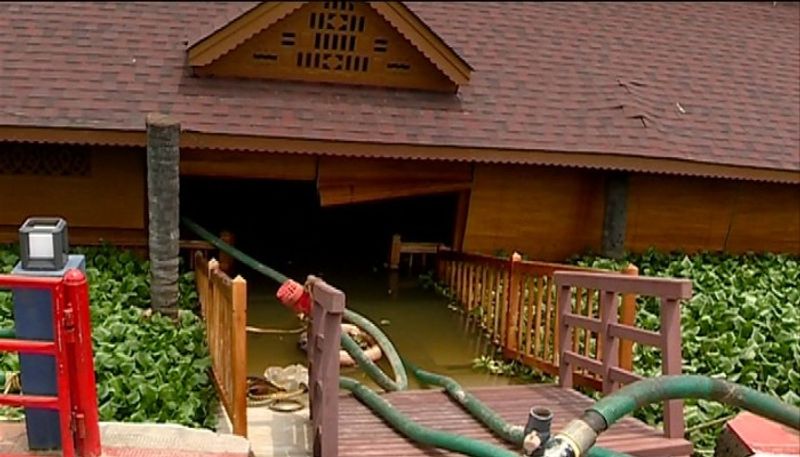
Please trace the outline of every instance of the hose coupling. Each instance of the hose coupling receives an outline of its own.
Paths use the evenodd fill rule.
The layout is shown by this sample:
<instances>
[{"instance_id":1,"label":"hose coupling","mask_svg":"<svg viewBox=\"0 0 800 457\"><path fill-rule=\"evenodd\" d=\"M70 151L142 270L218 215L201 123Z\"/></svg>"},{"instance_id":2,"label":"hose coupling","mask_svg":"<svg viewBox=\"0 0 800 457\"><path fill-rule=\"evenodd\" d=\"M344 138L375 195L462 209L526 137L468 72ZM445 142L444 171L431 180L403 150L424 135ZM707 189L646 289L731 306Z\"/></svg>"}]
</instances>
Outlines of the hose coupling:
<instances>
[{"instance_id":1,"label":"hose coupling","mask_svg":"<svg viewBox=\"0 0 800 457\"><path fill-rule=\"evenodd\" d=\"M543 457L580 457L594 445L597 437L597 433L591 426L581 419L576 419L569 423L565 428L546 443L543 452Z\"/></svg>"},{"instance_id":2,"label":"hose coupling","mask_svg":"<svg viewBox=\"0 0 800 457\"><path fill-rule=\"evenodd\" d=\"M530 409L528 420L524 432L524 436L523 447L524 455L534 457L542 457L544 450L542 446L550 440L551 432L551 425L553 416L552 411L546 408L541 408L535 407Z\"/></svg>"}]
</instances>

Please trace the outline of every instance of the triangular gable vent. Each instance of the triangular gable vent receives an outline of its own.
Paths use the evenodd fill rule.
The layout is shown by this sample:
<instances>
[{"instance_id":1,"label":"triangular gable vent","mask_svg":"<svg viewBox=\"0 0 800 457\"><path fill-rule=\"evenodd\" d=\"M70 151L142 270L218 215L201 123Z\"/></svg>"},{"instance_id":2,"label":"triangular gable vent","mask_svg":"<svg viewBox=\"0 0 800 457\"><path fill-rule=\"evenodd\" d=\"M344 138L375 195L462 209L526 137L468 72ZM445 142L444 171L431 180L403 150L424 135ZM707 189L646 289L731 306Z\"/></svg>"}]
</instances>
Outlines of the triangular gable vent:
<instances>
[{"instance_id":1,"label":"triangular gable vent","mask_svg":"<svg viewBox=\"0 0 800 457\"><path fill-rule=\"evenodd\" d=\"M336 1L332 2L269 2L261 4L191 46L189 50L189 62L198 76L261 78L312 81L455 92L460 85L467 82L471 68L409 10L399 2L362 2Z\"/></svg>"}]
</instances>

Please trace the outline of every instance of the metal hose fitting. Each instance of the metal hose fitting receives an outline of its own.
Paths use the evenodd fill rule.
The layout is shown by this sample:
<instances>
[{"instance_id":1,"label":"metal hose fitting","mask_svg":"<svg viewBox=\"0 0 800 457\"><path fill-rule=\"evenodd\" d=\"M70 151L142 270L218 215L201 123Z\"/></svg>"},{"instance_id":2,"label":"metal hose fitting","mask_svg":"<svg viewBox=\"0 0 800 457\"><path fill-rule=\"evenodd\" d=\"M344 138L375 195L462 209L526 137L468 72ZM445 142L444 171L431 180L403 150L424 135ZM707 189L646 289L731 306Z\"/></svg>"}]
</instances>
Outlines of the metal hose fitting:
<instances>
[{"instance_id":1,"label":"metal hose fitting","mask_svg":"<svg viewBox=\"0 0 800 457\"><path fill-rule=\"evenodd\" d=\"M553 416L552 411L546 408L537 408L535 407L530 409L528 420L524 430L523 451L526 456L539 457L543 455L544 450L542 445L550 440L551 432L551 424Z\"/></svg>"},{"instance_id":2,"label":"metal hose fitting","mask_svg":"<svg viewBox=\"0 0 800 457\"><path fill-rule=\"evenodd\" d=\"M591 426L581 419L576 419L571 422L559 433L546 443L543 453L543 457L579 457L594 445L598 434Z\"/></svg>"}]
</instances>

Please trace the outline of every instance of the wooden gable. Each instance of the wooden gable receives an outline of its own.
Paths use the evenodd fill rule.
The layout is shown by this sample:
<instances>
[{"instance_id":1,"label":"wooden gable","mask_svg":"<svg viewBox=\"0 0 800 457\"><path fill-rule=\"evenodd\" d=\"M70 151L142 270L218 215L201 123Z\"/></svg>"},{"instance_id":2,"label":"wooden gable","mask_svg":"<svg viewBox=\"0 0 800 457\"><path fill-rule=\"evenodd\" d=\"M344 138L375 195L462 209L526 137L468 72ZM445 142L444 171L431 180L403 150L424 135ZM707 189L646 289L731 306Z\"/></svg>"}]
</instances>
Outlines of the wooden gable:
<instances>
[{"instance_id":1,"label":"wooden gable","mask_svg":"<svg viewBox=\"0 0 800 457\"><path fill-rule=\"evenodd\" d=\"M237 77L294 80L455 92L460 84L466 83L471 69L409 10L397 2L364 2L336 1L332 2L269 2L261 4L195 44L189 50L189 63L197 75L212 77Z\"/></svg>"}]
</instances>

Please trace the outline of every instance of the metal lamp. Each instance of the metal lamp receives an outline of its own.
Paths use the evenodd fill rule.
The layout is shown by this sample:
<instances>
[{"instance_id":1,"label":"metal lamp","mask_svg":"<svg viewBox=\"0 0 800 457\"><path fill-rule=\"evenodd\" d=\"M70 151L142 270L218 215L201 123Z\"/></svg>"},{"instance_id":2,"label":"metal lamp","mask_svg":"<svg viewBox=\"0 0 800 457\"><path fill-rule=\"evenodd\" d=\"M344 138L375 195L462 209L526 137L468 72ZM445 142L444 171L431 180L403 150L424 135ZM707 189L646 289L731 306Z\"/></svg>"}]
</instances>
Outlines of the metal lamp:
<instances>
[{"instance_id":1,"label":"metal lamp","mask_svg":"<svg viewBox=\"0 0 800 457\"><path fill-rule=\"evenodd\" d=\"M27 270L48 271L63 269L67 265L69 247L67 225L66 221L60 218L32 217L27 219L19 229L20 253L22 268Z\"/></svg>"}]
</instances>

